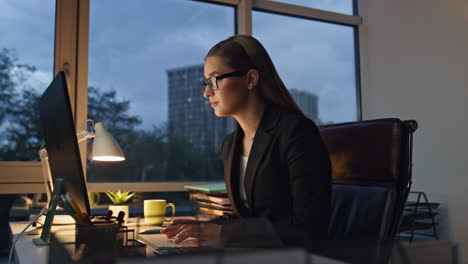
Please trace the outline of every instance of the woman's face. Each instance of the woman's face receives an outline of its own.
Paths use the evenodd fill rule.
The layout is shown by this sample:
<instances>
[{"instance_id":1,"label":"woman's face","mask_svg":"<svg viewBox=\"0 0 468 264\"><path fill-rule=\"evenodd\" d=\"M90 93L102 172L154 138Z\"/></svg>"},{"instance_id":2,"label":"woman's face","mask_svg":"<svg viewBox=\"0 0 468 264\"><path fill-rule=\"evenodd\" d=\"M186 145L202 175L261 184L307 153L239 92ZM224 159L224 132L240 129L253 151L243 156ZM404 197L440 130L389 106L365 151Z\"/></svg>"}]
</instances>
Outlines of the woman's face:
<instances>
[{"instance_id":1,"label":"woman's face","mask_svg":"<svg viewBox=\"0 0 468 264\"><path fill-rule=\"evenodd\" d=\"M230 77L217 80L218 89L212 92L208 87L204 92L204 97L209 99L211 107L214 109L216 116L221 117L234 115L242 106L246 101L248 94L248 84L246 76L238 76L236 77ZM210 56L206 58L204 66L204 78L215 77L238 70L239 69L234 69L225 64L222 57L216 56Z\"/></svg>"}]
</instances>

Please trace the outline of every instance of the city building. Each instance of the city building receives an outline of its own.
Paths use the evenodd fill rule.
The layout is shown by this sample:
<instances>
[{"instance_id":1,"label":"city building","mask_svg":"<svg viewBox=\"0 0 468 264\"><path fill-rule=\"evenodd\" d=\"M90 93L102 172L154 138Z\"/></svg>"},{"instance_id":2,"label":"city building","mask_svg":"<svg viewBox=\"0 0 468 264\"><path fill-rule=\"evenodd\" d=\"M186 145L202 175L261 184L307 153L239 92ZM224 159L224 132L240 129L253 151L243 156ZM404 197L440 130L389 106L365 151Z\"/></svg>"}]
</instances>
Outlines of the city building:
<instances>
[{"instance_id":1,"label":"city building","mask_svg":"<svg viewBox=\"0 0 468 264\"><path fill-rule=\"evenodd\" d=\"M292 95L296 103L306 116L318 124L321 124L321 121L319 120L318 109L318 96L307 91L300 90L295 88L291 88L293 89L289 89L290 94Z\"/></svg>"},{"instance_id":2,"label":"city building","mask_svg":"<svg viewBox=\"0 0 468 264\"><path fill-rule=\"evenodd\" d=\"M230 117L225 117L221 118L216 116L207 99L203 96L203 92L200 83L203 77L203 64L199 65L187 66L167 70L168 82L168 119L169 133L173 136L185 138L196 147L209 147L213 150L218 152L226 135L233 131L235 120Z\"/></svg>"}]
</instances>

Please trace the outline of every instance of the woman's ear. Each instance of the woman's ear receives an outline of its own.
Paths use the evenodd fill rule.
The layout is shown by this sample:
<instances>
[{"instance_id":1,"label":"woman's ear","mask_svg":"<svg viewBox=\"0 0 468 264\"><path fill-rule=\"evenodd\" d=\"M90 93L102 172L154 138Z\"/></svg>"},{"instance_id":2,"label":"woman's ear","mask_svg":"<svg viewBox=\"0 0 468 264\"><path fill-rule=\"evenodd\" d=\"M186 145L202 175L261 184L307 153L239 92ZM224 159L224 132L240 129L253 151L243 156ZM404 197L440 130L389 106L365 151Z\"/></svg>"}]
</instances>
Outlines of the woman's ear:
<instances>
[{"instance_id":1,"label":"woman's ear","mask_svg":"<svg viewBox=\"0 0 468 264\"><path fill-rule=\"evenodd\" d=\"M252 69L247 72L248 89L252 91L258 85L259 81L259 74L257 70L253 69Z\"/></svg>"}]
</instances>

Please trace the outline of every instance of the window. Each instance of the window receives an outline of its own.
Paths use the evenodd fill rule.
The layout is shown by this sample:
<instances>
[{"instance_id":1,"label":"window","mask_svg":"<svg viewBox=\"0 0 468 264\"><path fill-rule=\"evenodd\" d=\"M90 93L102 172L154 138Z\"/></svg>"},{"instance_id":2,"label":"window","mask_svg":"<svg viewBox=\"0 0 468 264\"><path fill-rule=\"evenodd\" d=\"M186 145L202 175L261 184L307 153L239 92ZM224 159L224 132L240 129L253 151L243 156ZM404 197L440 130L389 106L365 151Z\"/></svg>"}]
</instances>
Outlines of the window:
<instances>
[{"instance_id":1,"label":"window","mask_svg":"<svg viewBox=\"0 0 468 264\"><path fill-rule=\"evenodd\" d=\"M34 125L29 131L39 131L35 111L5 111L6 107L24 109L29 107L25 102L32 102L35 95L42 93L52 79L54 71L67 70L69 74L69 90L77 128L81 128L88 117L96 121L103 121L109 130L120 142L128 159L124 164L108 166L87 161L89 191L100 192L120 187L139 192L180 192L188 181L223 181L222 163L217 156L224 136L233 129L233 119L216 118L198 89L198 79L202 74L203 57L213 44L234 34L253 34L265 45L288 87L297 89L298 98L308 98L311 93L318 102L314 105L321 123L355 120L359 115L359 58L355 56L358 29L362 22L360 17L353 14L353 0L294 1L234 0L142 0L137 2L126 0L91 0L69 1L65 0L23 1L1 0L0 63L16 57L10 67L0 68L0 183L0 193L37 193L45 191L39 162L31 162L37 159L37 149L41 144L38 133L24 136L22 144L4 132L9 128L18 135L25 130L21 126ZM325 64L320 64L325 72L314 69L310 72L298 71L312 77L302 78L291 67L318 67L304 58L298 58L294 51L305 46L310 47L310 59L315 48L327 53ZM278 36L272 42L266 23L282 23L299 26L284 56L279 48L288 43L284 37L291 29L279 31L273 27ZM296 65L288 66L288 60L282 57L296 58ZM339 88L341 92L337 98L331 94ZM309 34L309 39L301 38L299 34ZM344 50L337 50L335 45L343 45ZM17 113L21 116L13 118L9 113ZM24 92L34 88L35 94ZM86 150L84 141L79 147ZM168 168L174 168L173 173L168 173ZM333 66L339 70L334 75ZM82 150L82 160L87 158ZM34 49L30 49L30 43L34 43ZM327 31L337 33L332 36ZM8 146L16 148L13 152Z\"/></svg>"},{"instance_id":2,"label":"window","mask_svg":"<svg viewBox=\"0 0 468 264\"><path fill-rule=\"evenodd\" d=\"M234 34L234 8L226 6L183 0L139 1L137 6L133 1L123 0L91 1L90 12L89 66L88 117L97 122L102 121L108 129L118 140L128 160L120 164L106 164L88 161L88 181L98 182L119 181L144 182L149 181L217 181L224 180L222 162L219 158L219 152L224 136L230 132L230 124L226 118L218 118L213 113L199 86L199 81L203 76L203 59L210 47L216 43Z\"/></svg>"},{"instance_id":3,"label":"window","mask_svg":"<svg viewBox=\"0 0 468 264\"><path fill-rule=\"evenodd\" d=\"M33 1L16 1L8 0L0 2L0 9L3 13L0 17L0 27L2 31L0 35L0 161L29 161L38 160L38 151L43 141L40 135L38 110L35 106L39 96L47 87L53 76L54 40L55 6L55 0ZM31 48L31 43L34 43L34 48Z\"/></svg>"},{"instance_id":4,"label":"window","mask_svg":"<svg viewBox=\"0 0 468 264\"><path fill-rule=\"evenodd\" d=\"M280 2L290 4L319 9L333 12L346 14L353 15L353 6L354 0L275 0L276 2Z\"/></svg>"},{"instance_id":5,"label":"window","mask_svg":"<svg viewBox=\"0 0 468 264\"><path fill-rule=\"evenodd\" d=\"M358 117L358 104L356 80L356 68L354 32L353 27L333 24L305 19L254 11L253 16L253 35L262 42L272 58L279 73L299 107L307 116L318 124L336 123L350 121L355 121ZM275 28L274 32L270 28Z\"/></svg>"}]
</instances>

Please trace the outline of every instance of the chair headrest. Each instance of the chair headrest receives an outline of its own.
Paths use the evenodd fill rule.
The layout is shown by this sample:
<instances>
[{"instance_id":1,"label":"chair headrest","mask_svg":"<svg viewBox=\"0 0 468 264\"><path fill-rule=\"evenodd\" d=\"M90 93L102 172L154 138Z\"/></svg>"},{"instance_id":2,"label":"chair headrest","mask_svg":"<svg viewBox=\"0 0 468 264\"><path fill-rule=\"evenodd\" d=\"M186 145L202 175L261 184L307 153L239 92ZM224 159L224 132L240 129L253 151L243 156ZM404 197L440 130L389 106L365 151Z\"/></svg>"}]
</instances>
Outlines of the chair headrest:
<instances>
[{"instance_id":1,"label":"chair headrest","mask_svg":"<svg viewBox=\"0 0 468 264\"><path fill-rule=\"evenodd\" d=\"M332 176L334 183L354 184L363 185L372 184L391 185L395 184L398 179L401 167L402 152L404 135L402 120L393 118L380 119L321 126L319 128L321 135L330 154L333 169Z\"/></svg>"}]
</instances>

